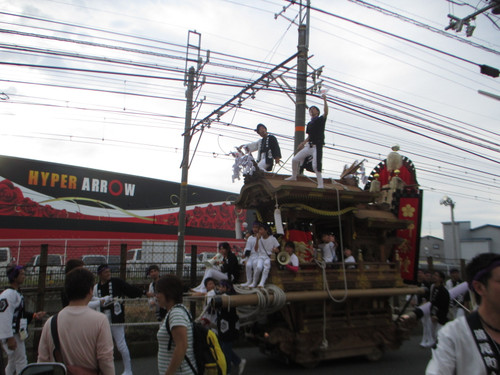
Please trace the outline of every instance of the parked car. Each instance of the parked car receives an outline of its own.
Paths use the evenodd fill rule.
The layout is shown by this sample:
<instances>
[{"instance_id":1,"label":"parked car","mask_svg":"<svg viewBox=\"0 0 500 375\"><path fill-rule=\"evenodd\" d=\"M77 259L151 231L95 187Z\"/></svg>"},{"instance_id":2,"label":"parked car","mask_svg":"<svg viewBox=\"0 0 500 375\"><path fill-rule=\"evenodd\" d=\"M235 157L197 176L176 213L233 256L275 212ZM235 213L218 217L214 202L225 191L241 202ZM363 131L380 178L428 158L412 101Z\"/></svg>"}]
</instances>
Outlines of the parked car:
<instances>
[{"instance_id":1,"label":"parked car","mask_svg":"<svg viewBox=\"0 0 500 375\"><path fill-rule=\"evenodd\" d=\"M9 247L0 247L0 269L4 270L6 267L10 265L12 261L11 252Z\"/></svg>"},{"instance_id":2,"label":"parked car","mask_svg":"<svg viewBox=\"0 0 500 375\"><path fill-rule=\"evenodd\" d=\"M108 263L105 255L91 254L93 255L84 255L82 256L82 260L85 265L85 269L86 268L90 271L96 273L99 266L99 265L103 264Z\"/></svg>"},{"instance_id":3,"label":"parked car","mask_svg":"<svg viewBox=\"0 0 500 375\"><path fill-rule=\"evenodd\" d=\"M64 268L63 259L62 255L56 254L48 254L47 259L47 269L46 271L48 275L53 274L61 274L64 272ZM39 274L40 270L40 255L35 255L27 262L25 266L25 270L27 275L35 275Z\"/></svg>"},{"instance_id":4,"label":"parked car","mask_svg":"<svg viewBox=\"0 0 500 375\"><path fill-rule=\"evenodd\" d=\"M0 281L3 285L7 283L7 278L6 271L9 265L13 264L15 263L15 259L11 257L11 252L9 247L1 247L0 250Z\"/></svg>"},{"instance_id":5,"label":"parked car","mask_svg":"<svg viewBox=\"0 0 500 375\"><path fill-rule=\"evenodd\" d=\"M110 268L112 273L119 273L120 271L120 255L109 255L108 258L108 262L107 262Z\"/></svg>"}]
</instances>

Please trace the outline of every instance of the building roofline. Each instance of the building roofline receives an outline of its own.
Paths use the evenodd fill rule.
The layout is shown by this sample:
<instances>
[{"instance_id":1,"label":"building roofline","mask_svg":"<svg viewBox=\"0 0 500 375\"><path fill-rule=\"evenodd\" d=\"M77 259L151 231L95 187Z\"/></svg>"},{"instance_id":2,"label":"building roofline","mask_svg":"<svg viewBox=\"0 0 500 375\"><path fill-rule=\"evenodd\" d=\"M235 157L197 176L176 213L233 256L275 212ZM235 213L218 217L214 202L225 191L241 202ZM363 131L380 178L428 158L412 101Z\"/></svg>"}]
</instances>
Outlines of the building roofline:
<instances>
[{"instance_id":1,"label":"building roofline","mask_svg":"<svg viewBox=\"0 0 500 375\"><path fill-rule=\"evenodd\" d=\"M471 231L473 231L487 227L498 228L500 229L500 225L498 225L487 224L474 228L472 228Z\"/></svg>"}]
</instances>

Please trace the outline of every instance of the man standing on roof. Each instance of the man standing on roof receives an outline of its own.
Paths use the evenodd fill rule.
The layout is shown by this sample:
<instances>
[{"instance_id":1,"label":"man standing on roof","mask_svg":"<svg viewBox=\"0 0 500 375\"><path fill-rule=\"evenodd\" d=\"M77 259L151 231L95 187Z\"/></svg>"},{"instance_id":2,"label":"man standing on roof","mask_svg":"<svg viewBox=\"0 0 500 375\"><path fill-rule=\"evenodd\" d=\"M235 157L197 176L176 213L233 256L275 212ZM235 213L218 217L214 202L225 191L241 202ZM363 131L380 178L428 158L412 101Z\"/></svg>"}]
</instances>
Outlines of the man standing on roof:
<instances>
[{"instance_id":1,"label":"man standing on roof","mask_svg":"<svg viewBox=\"0 0 500 375\"><path fill-rule=\"evenodd\" d=\"M273 167L273 161L277 164L279 164L281 157L281 153L279 145L277 140L275 136L268 134L267 127L261 123L257 125L255 130L262 138L258 141L240 146L239 148L244 148L248 152L258 151L257 161L258 167L262 170L267 171L271 171Z\"/></svg>"},{"instance_id":2,"label":"man standing on roof","mask_svg":"<svg viewBox=\"0 0 500 375\"><path fill-rule=\"evenodd\" d=\"M285 179L289 181L295 181L299 172L299 167L309 158L311 158L311 169L316 173L317 179L317 188L324 188L321 170L322 172L322 151L324 143L324 138L325 126L328 113L328 107L325 93L322 97L324 101L324 114L320 116L320 111L317 106L312 106L309 108L309 112L311 119L306 128L307 137L299 146L296 154L292 160L292 176Z\"/></svg>"}]
</instances>

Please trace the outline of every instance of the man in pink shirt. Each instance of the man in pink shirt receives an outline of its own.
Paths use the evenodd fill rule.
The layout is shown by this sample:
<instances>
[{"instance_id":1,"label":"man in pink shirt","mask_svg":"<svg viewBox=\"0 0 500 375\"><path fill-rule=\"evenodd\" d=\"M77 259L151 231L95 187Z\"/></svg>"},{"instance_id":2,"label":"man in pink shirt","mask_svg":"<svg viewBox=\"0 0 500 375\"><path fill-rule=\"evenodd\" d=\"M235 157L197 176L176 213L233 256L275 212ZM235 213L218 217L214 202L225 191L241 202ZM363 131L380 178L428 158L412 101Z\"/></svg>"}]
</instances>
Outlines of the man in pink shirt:
<instances>
[{"instance_id":1,"label":"man in pink shirt","mask_svg":"<svg viewBox=\"0 0 500 375\"><path fill-rule=\"evenodd\" d=\"M92 370L104 375L115 375L113 356L113 344L109 322L105 315L89 308L88 304L93 295L94 274L84 268L77 268L67 274L64 288L70 304L57 314L57 328L63 362L67 365L77 366ZM55 360L53 354L55 347L51 331L52 316L45 324L43 328L38 350L38 362L51 362Z\"/></svg>"}]
</instances>

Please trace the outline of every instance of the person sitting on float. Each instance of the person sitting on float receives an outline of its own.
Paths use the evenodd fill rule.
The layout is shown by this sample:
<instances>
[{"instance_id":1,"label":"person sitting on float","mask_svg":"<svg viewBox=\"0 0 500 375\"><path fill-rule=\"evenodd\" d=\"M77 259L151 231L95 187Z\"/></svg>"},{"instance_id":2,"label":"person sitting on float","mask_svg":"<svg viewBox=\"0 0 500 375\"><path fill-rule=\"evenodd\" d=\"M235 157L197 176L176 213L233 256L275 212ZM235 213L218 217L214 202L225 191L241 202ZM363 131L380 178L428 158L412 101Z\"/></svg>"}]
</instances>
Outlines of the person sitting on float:
<instances>
[{"instance_id":1,"label":"person sitting on float","mask_svg":"<svg viewBox=\"0 0 500 375\"><path fill-rule=\"evenodd\" d=\"M296 254L295 253L295 246L294 242L290 241L287 241L285 245L284 251L289 255L289 259L288 263L284 265L284 269L285 268L295 273L297 273L299 269L299 260ZM275 252L278 253L279 249L275 249Z\"/></svg>"},{"instance_id":2,"label":"person sitting on float","mask_svg":"<svg viewBox=\"0 0 500 375\"><path fill-rule=\"evenodd\" d=\"M334 240L334 236L328 233L323 233L321 236L322 243L317 246L322 250L322 258L324 262L329 263L335 262L337 261L336 250L336 246Z\"/></svg>"},{"instance_id":3,"label":"person sitting on float","mask_svg":"<svg viewBox=\"0 0 500 375\"><path fill-rule=\"evenodd\" d=\"M237 257L232 251L228 242L224 242L219 245L218 250L222 258L220 262L221 264L220 269L219 267L217 259L215 259L212 266L207 266L203 279L199 285L191 290L196 293L206 293L207 289L205 285L205 281L208 277L218 281L227 280L234 282L239 278L239 265Z\"/></svg>"},{"instance_id":4,"label":"person sitting on float","mask_svg":"<svg viewBox=\"0 0 500 375\"><path fill-rule=\"evenodd\" d=\"M275 237L271 235L269 227L263 223L259 223L259 230L256 237L256 243L254 249L258 251L258 257L256 265L254 265L253 280L252 284L248 286L252 288L257 286L260 288L264 287L266 281L271 267L270 257L273 251L278 248L279 250L279 243Z\"/></svg>"},{"instance_id":5,"label":"person sitting on float","mask_svg":"<svg viewBox=\"0 0 500 375\"><path fill-rule=\"evenodd\" d=\"M347 248L345 249L344 250L344 262L346 266L346 268L351 269L352 269L356 268L355 263L357 262L352 254L352 250Z\"/></svg>"},{"instance_id":6,"label":"person sitting on float","mask_svg":"<svg viewBox=\"0 0 500 375\"><path fill-rule=\"evenodd\" d=\"M251 235L247 239L245 247L245 260L244 260L246 275L246 283L239 285L242 287L247 287L253 284L253 277L254 267L256 266L258 258L258 250L255 249L255 245L257 240L256 237L261 223L257 221L253 223Z\"/></svg>"}]
</instances>

